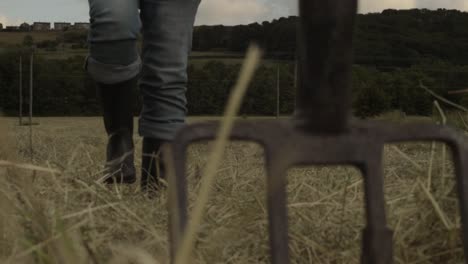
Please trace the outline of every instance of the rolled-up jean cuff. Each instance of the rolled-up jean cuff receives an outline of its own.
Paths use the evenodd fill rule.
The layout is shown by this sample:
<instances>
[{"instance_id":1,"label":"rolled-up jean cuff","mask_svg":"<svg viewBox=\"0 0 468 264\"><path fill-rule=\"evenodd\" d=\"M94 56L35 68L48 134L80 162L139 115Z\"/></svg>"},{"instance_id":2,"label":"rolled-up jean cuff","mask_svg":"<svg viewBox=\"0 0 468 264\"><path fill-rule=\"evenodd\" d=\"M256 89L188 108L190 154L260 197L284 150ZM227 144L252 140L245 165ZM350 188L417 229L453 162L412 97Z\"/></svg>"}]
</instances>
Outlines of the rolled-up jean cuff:
<instances>
[{"instance_id":1,"label":"rolled-up jean cuff","mask_svg":"<svg viewBox=\"0 0 468 264\"><path fill-rule=\"evenodd\" d=\"M181 123L152 123L145 121L141 120L139 124L139 132L140 136L145 137L158 139L168 141L172 141L175 137L178 131L185 126L185 123L179 122Z\"/></svg>"},{"instance_id":2,"label":"rolled-up jean cuff","mask_svg":"<svg viewBox=\"0 0 468 264\"><path fill-rule=\"evenodd\" d=\"M140 73L142 67L142 63L140 57L133 63L129 65L124 66L126 65L107 64L100 62L88 56L85 67L87 71L94 80L101 83L108 84L113 84L118 83L132 79Z\"/></svg>"}]
</instances>

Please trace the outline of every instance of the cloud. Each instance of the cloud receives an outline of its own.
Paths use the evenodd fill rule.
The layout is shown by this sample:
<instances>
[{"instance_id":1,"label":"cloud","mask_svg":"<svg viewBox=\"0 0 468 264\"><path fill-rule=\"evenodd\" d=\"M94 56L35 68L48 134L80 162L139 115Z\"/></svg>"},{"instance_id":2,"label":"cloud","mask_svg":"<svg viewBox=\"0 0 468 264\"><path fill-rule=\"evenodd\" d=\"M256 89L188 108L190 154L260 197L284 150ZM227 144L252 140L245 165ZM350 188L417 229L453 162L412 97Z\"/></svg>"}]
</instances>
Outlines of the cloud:
<instances>
[{"instance_id":1,"label":"cloud","mask_svg":"<svg viewBox=\"0 0 468 264\"><path fill-rule=\"evenodd\" d=\"M71 22L80 21L86 21L88 16L88 1L84 0L42 0L38 1L34 0L0 0L0 14L7 18L1 18L4 20L10 25L26 22L31 23L35 21L43 21L47 22L62 21L67 21Z\"/></svg>"},{"instance_id":2,"label":"cloud","mask_svg":"<svg viewBox=\"0 0 468 264\"><path fill-rule=\"evenodd\" d=\"M298 0L202 0L196 22L197 25L204 24L210 25L217 24L233 25L238 24L245 24L270 20L284 16L297 15ZM30 23L34 21L67 21L72 22L88 20L88 1L84 0L0 0L0 22L4 25L14 25L26 21ZM440 8L468 10L468 0L359 0L359 13L378 12L390 8L396 9L427 8L433 9ZM137 0L127 0L130 1L139 1Z\"/></svg>"},{"instance_id":3,"label":"cloud","mask_svg":"<svg viewBox=\"0 0 468 264\"><path fill-rule=\"evenodd\" d=\"M298 15L298 0L202 0L197 17L197 24L244 24L259 21L270 20L284 16ZM406 9L415 8L416 1L425 2L423 1L443 2L448 0L359 0L359 13L380 12L383 10L391 8L396 9ZM468 0L453 0L452 1L464 2Z\"/></svg>"},{"instance_id":4,"label":"cloud","mask_svg":"<svg viewBox=\"0 0 468 264\"><path fill-rule=\"evenodd\" d=\"M385 9L410 9L415 7L415 3L414 0L378 0L380 1L372 0L361 0L363 1L359 1L359 13L380 12Z\"/></svg>"},{"instance_id":5,"label":"cloud","mask_svg":"<svg viewBox=\"0 0 468 264\"><path fill-rule=\"evenodd\" d=\"M468 4L466 0L415 0L416 4L415 4L417 8L421 8L436 9L441 8L452 9L467 10L468 8Z\"/></svg>"},{"instance_id":6,"label":"cloud","mask_svg":"<svg viewBox=\"0 0 468 264\"><path fill-rule=\"evenodd\" d=\"M378 1L374 0L360 0L360 13L379 12L385 9L401 9L422 8L435 9L440 8L453 9L464 10L468 10L468 0L382 0Z\"/></svg>"},{"instance_id":7,"label":"cloud","mask_svg":"<svg viewBox=\"0 0 468 264\"><path fill-rule=\"evenodd\" d=\"M2 15L0 15L0 23L4 25L7 25L8 21L7 17L6 17Z\"/></svg>"},{"instance_id":8,"label":"cloud","mask_svg":"<svg viewBox=\"0 0 468 264\"><path fill-rule=\"evenodd\" d=\"M239 24L248 24L259 20L259 18L266 17L271 11L266 4L255 0L203 0L198 11L196 24L200 25L203 24L209 25L218 24L230 25Z\"/></svg>"},{"instance_id":9,"label":"cloud","mask_svg":"<svg viewBox=\"0 0 468 264\"><path fill-rule=\"evenodd\" d=\"M22 22L18 19L12 19L4 15L0 14L0 23L4 25L3 26L18 25Z\"/></svg>"},{"instance_id":10,"label":"cloud","mask_svg":"<svg viewBox=\"0 0 468 264\"><path fill-rule=\"evenodd\" d=\"M282 0L258 0L256 1L261 1L268 6L270 10L269 15L273 18L277 18L282 16L297 15L298 15L298 1L296 0L286 0L288 1Z\"/></svg>"}]
</instances>

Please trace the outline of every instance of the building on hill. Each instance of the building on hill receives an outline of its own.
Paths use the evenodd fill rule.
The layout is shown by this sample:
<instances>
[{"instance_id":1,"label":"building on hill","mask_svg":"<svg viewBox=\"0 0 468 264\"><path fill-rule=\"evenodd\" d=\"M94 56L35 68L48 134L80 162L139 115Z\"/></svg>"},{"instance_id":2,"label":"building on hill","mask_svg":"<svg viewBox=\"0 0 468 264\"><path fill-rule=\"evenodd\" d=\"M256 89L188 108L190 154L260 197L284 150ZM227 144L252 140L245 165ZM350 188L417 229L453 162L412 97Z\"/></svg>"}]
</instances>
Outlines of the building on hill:
<instances>
[{"instance_id":1,"label":"building on hill","mask_svg":"<svg viewBox=\"0 0 468 264\"><path fill-rule=\"evenodd\" d=\"M19 30L22 31L29 31L31 30L31 26L27 23L23 23L19 26Z\"/></svg>"},{"instance_id":2,"label":"building on hill","mask_svg":"<svg viewBox=\"0 0 468 264\"><path fill-rule=\"evenodd\" d=\"M74 25L74 29L81 30L89 30L90 26L90 23L84 22L76 22Z\"/></svg>"},{"instance_id":3,"label":"building on hill","mask_svg":"<svg viewBox=\"0 0 468 264\"><path fill-rule=\"evenodd\" d=\"M70 28L71 28L71 23L65 22L55 22L54 25L54 30L57 31L64 31Z\"/></svg>"},{"instance_id":4,"label":"building on hill","mask_svg":"<svg viewBox=\"0 0 468 264\"><path fill-rule=\"evenodd\" d=\"M33 31L47 31L51 30L51 23L47 22L34 22L32 28Z\"/></svg>"}]
</instances>

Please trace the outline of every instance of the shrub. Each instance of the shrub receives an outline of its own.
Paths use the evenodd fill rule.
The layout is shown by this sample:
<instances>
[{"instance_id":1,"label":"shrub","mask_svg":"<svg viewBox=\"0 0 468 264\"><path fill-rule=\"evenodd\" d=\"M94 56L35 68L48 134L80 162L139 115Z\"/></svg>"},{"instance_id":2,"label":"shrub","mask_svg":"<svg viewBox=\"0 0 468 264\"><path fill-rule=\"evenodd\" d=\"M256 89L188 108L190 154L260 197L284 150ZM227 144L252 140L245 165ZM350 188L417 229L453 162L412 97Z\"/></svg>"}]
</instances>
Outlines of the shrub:
<instances>
[{"instance_id":1,"label":"shrub","mask_svg":"<svg viewBox=\"0 0 468 264\"><path fill-rule=\"evenodd\" d=\"M363 118L369 117L373 117L383 113L389 110L390 103L388 95L384 91L381 87L368 85L364 87L360 90L356 100L354 104L355 114L357 116Z\"/></svg>"}]
</instances>

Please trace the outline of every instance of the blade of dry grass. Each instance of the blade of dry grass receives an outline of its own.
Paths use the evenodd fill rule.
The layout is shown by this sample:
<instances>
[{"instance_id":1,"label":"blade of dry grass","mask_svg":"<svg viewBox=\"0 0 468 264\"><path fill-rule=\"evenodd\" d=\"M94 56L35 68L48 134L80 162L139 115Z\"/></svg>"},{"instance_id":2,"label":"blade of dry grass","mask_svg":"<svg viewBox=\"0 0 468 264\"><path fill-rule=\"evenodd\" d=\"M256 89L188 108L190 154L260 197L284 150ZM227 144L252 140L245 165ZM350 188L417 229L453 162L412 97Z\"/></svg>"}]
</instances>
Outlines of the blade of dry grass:
<instances>
[{"instance_id":1,"label":"blade of dry grass","mask_svg":"<svg viewBox=\"0 0 468 264\"><path fill-rule=\"evenodd\" d=\"M34 165L28 164L22 164L8 161L2 160L0 160L0 167L11 167L19 169L24 169L32 171L44 172L54 174L61 174L62 172L58 170L47 168L42 167Z\"/></svg>"},{"instance_id":2,"label":"blade of dry grass","mask_svg":"<svg viewBox=\"0 0 468 264\"><path fill-rule=\"evenodd\" d=\"M238 112L244 95L254 74L255 71L259 64L262 51L256 46L251 46L248 51L246 60L241 72L237 83L228 102L224 117L221 122L221 125L206 167L203 174L202 183L197 201L193 212L193 216L182 241L181 247L179 251L176 255L175 264L182 264L187 263L195 243L197 231L202 221L203 216L206 204L207 204L213 182L227 143L229 135L234 123L234 119Z\"/></svg>"},{"instance_id":3,"label":"blade of dry grass","mask_svg":"<svg viewBox=\"0 0 468 264\"><path fill-rule=\"evenodd\" d=\"M431 145L430 157L429 162L428 170L427 185L427 189L429 189L430 191L432 184L432 176L433 164L435 152L435 146L436 146L435 142L432 142Z\"/></svg>"},{"instance_id":4,"label":"blade of dry grass","mask_svg":"<svg viewBox=\"0 0 468 264\"><path fill-rule=\"evenodd\" d=\"M158 264L159 262L155 259L149 253L142 249L134 246L128 245L124 245L115 247L114 252L116 252L113 259L108 263L113 264L125 264L129 263L144 264Z\"/></svg>"},{"instance_id":5,"label":"blade of dry grass","mask_svg":"<svg viewBox=\"0 0 468 264\"><path fill-rule=\"evenodd\" d=\"M442 124L445 125L447 121L447 118L445 114L437 100L436 99L433 103L436 108L437 109L440 116L442 120Z\"/></svg>"},{"instance_id":6,"label":"blade of dry grass","mask_svg":"<svg viewBox=\"0 0 468 264\"><path fill-rule=\"evenodd\" d=\"M418 164L411 158L405 153L402 151L396 146L392 145L391 148L392 149L406 160L412 164L418 171L424 171L422 167Z\"/></svg>"},{"instance_id":7,"label":"blade of dry grass","mask_svg":"<svg viewBox=\"0 0 468 264\"><path fill-rule=\"evenodd\" d=\"M465 118L460 114L462 113L458 112L457 113L459 117L462 122L462 124L463 124L466 131L468 131L468 125L465 120Z\"/></svg>"},{"instance_id":8,"label":"blade of dry grass","mask_svg":"<svg viewBox=\"0 0 468 264\"><path fill-rule=\"evenodd\" d=\"M72 226L64 231L45 240L40 243L35 245L24 251L20 253L15 255L14 257L19 259L25 257L50 243L62 237L66 232L70 232L75 230L78 229L83 226L87 223L87 219L85 219Z\"/></svg>"},{"instance_id":9,"label":"blade of dry grass","mask_svg":"<svg viewBox=\"0 0 468 264\"><path fill-rule=\"evenodd\" d=\"M442 146L442 154L441 161L442 159L441 168L441 174L442 186L445 180L446 164L446 146L444 143ZM446 115L440 106L437 100L435 100L434 103L435 106L438 111L440 116L441 116L443 126L444 125L446 125L447 121Z\"/></svg>"},{"instance_id":10,"label":"blade of dry grass","mask_svg":"<svg viewBox=\"0 0 468 264\"><path fill-rule=\"evenodd\" d=\"M345 191L345 190L353 188L362 184L363 180L360 179L346 186L341 190L337 191L333 193L323 197L313 202L308 202L292 203L287 205L288 207L295 208L310 208L315 206L320 205L325 201L334 197Z\"/></svg>"},{"instance_id":11,"label":"blade of dry grass","mask_svg":"<svg viewBox=\"0 0 468 264\"><path fill-rule=\"evenodd\" d=\"M78 212L73 213L62 216L62 219L67 219L71 218L78 217L95 212L101 210L113 207L118 205L120 203L110 203L112 204L108 204L100 206L90 208L82 210Z\"/></svg>"},{"instance_id":12,"label":"blade of dry grass","mask_svg":"<svg viewBox=\"0 0 468 264\"><path fill-rule=\"evenodd\" d=\"M418 180L418 183L420 187L423 191L426 196L431 203L439 218L444 225L447 230L451 230L452 226L453 226L450 221L437 202L434 197L426 187Z\"/></svg>"},{"instance_id":13,"label":"blade of dry grass","mask_svg":"<svg viewBox=\"0 0 468 264\"><path fill-rule=\"evenodd\" d=\"M423 85L421 81L419 87L421 88L436 98L445 103L462 111L467 112L468 112L468 109L449 100L437 94L424 85Z\"/></svg>"}]
</instances>

